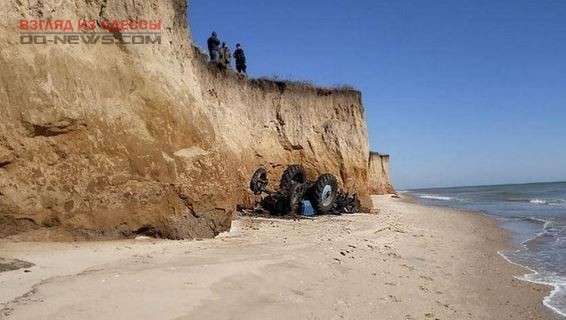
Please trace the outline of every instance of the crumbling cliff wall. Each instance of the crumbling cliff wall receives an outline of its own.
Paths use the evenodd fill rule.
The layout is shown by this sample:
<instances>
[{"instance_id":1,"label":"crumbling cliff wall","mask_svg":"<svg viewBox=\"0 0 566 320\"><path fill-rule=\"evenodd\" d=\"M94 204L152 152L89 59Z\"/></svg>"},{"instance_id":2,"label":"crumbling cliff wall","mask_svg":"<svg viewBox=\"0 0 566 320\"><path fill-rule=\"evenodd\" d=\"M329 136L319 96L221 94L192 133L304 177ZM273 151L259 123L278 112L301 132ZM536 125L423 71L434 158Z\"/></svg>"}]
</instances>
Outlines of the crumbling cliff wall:
<instances>
[{"instance_id":1,"label":"crumbling cliff wall","mask_svg":"<svg viewBox=\"0 0 566 320\"><path fill-rule=\"evenodd\" d=\"M265 165L276 179L288 164L303 163L313 178L321 172L330 172L336 175L346 190L359 192L364 202L369 203L367 188L369 154L366 127L360 93L352 90L329 90L298 84L260 80L247 80L208 63L192 45L187 21L185 0L145 1L3 1L0 5L0 171L0 237L15 235L30 239L105 239L147 234L176 239L210 237L229 229L233 213L238 204L249 205L256 200L247 189L250 176L258 165ZM24 45L19 43L19 19L118 20L141 19L162 20L163 44L65 45L60 44ZM123 35L117 31L113 35L117 40Z\"/></svg>"},{"instance_id":2,"label":"crumbling cliff wall","mask_svg":"<svg viewBox=\"0 0 566 320\"><path fill-rule=\"evenodd\" d=\"M375 194L379 195L384 194L394 194L395 191L389 177L389 166L390 156L381 154L375 152L371 152L370 155L369 162L368 185L370 194Z\"/></svg>"}]
</instances>

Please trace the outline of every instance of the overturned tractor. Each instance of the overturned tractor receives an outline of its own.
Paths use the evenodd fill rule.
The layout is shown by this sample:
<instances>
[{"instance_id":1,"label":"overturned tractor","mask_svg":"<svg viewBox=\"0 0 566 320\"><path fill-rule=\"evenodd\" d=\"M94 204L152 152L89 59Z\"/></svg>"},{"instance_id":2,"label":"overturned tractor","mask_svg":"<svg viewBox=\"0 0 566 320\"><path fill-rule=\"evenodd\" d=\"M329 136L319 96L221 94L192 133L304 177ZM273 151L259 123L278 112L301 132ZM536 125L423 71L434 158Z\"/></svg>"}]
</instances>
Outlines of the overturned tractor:
<instances>
[{"instance_id":1,"label":"overturned tractor","mask_svg":"<svg viewBox=\"0 0 566 320\"><path fill-rule=\"evenodd\" d=\"M291 165L284 172L280 180L278 191L268 190L268 184L267 171L261 167L256 170L250 182L250 188L254 194L259 195L264 193L268 195L261 202L261 207L274 215L283 215L299 213L306 213L305 207L313 207L315 214L331 214L352 213L359 212L360 208L360 202L355 194L351 196L340 191L336 177L331 174L327 173L320 175L316 181L308 181L304 167L300 165Z\"/></svg>"}]
</instances>

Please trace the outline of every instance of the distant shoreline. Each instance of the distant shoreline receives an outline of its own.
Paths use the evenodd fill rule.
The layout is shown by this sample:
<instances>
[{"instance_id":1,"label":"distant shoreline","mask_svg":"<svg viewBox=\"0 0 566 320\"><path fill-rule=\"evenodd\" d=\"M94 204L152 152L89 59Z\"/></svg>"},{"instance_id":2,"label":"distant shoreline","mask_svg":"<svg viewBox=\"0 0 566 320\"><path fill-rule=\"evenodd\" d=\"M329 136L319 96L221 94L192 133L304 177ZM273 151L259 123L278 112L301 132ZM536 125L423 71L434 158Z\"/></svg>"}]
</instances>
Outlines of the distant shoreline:
<instances>
[{"instance_id":1,"label":"distant shoreline","mask_svg":"<svg viewBox=\"0 0 566 320\"><path fill-rule=\"evenodd\" d=\"M400 190L406 192L412 192L422 190L427 190L436 189L440 190L447 189L468 188L487 187L510 186L534 185L539 184L563 183L566 183L566 180L558 180L557 181L553 181L531 182L516 183L498 184L474 185L452 186L433 187L419 188L410 188Z\"/></svg>"},{"instance_id":2,"label":"distant shoreline","mask_svg":"<svg viewBox=\"0 0 566 320\"><path fill-rule=\"evenodd\" d=\"M441 204L435 205L430 205L419 203L414 191L423 190L431 190L429 189L413 189L415 190L407 191L402 193L401 199L407 203L422 206L427 206L435 208L446 208L460 213L476 215L492 220L500 231L504 233L506 238L506 247L497 251L497 254L509 264L525 271L521 274L514 275L515 278L529 284L546 286L548 289L548 293L541 301L552 313L551 318L557 317L562 319L563 314L552 306L548 304L548 300L552 294L556 289L556 285L534 281L527 279L529 274L535 274L538 272L528 267L512 261L505 254L505 252L509 252L514 249L515 246L511 240L511 231L505 229L498 224L497 217L487 213L479 211L469 210L449 207ZM537 183L525 183L517 185L524 185L539 184ZM495 185L488 187L506 186L504 185ZM452 188L433 188L436 189L454 189ZM460 187L464 189L469 187Z\"/></svg>"}]
</instances>

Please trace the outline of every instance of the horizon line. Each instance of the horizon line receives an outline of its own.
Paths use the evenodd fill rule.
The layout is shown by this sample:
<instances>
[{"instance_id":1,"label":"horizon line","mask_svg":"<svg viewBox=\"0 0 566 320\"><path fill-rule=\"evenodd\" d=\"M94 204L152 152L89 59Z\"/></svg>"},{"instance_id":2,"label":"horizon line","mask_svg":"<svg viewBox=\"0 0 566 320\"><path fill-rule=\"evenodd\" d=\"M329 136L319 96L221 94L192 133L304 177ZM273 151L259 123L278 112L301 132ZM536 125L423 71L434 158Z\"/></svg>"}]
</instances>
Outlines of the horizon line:
<instances>
[{"instance_id":1,"label":"horizon line","mask_svg":"<svg viewBox=\"0 0 566 320\"><path fill-rule=\"evenodd\" d=\"M508 186L517 185L541 184L554 183L566 183L566 180L559 180L557 181L548 181L534 182L512 183L504 183L492 184L470 185L452 186L434 187L430 187L408 188L403 188L397 191L399 191L408 190L406 191L415 190L438 189L444 189L461 188L484 187Z\"/></svg>"}]
</instances>

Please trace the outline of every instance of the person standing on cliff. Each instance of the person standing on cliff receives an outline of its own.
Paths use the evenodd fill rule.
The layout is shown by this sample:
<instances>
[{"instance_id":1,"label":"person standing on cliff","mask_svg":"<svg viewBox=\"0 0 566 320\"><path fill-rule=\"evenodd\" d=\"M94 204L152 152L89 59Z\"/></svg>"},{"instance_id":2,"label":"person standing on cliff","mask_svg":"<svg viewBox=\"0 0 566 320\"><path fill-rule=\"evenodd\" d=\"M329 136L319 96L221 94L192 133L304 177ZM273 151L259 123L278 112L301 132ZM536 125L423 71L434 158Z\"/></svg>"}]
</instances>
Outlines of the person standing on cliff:
<instances>
[{"instance_id":1,"label":"person standing on cliff","mask_svg":"<svg viewBox=\"0 0 566 320\"><path fill-rule=\"evenodd\" d=\"M207 43L211 61L217 61L219 58L219 47L221 43L216 32L213 32L210 38L208 39Z\"/></svg>"},{"instance_id":2,"label":"person standing on cliff","mask_svg":"<svg viewBox=\"0 0 566 320\"><path fill-rule=\"evenodd\" d=\"M227 42L223 42L221 47L220 50L220 61L228 68L230 68L231 65L232 55L230 50L226 43Z\"/></svg>"},{"instance_id":3,"label":"person standing on cliff","mask_svg":"<svg viewBox=\"0 0 566 320\"><path fill-rule=\"evenodd\" d=\"M234 57L236 61L236 68L237 72L241 74L242 73L247 75L246 57L243 49L239 43L236 45L236 49L234 53Z\"/></svg>"}]
</instances>

